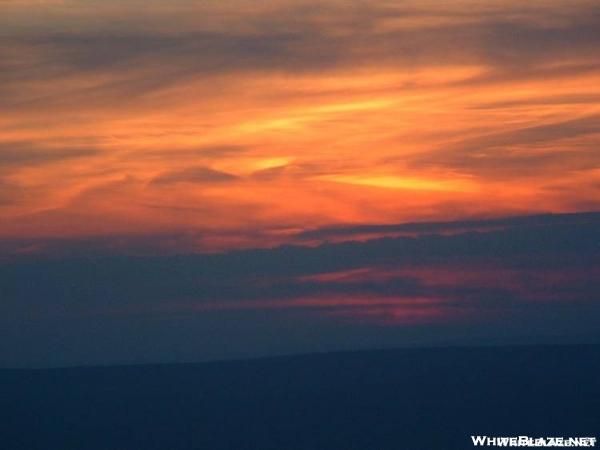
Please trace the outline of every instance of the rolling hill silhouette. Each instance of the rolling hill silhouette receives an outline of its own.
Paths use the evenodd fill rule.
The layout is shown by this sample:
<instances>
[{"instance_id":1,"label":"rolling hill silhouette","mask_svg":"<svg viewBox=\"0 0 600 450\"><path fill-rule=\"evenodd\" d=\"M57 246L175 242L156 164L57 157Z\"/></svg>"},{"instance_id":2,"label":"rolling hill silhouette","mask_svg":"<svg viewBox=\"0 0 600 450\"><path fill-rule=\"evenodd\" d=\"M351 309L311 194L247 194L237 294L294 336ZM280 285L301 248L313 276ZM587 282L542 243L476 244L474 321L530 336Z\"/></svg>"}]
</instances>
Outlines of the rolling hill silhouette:
<instances>
[{"instance_id":1,"label":"rolling hill silhouette","mask_svg":"<svg viewBox=\"0 0 600 450\"><path fill-rule=\"evenodd\" d=\"M509 436L598 436L600 432L600 345L595 345L466 347L346 352L207 363L73 368L33 370L9 369L0 371L0 400L4 417L0 423L1 447L7 450L62 449L96 450L205 449L309 450L462 449L473 448L470 435Z\"/></svg>"}]
</instances>

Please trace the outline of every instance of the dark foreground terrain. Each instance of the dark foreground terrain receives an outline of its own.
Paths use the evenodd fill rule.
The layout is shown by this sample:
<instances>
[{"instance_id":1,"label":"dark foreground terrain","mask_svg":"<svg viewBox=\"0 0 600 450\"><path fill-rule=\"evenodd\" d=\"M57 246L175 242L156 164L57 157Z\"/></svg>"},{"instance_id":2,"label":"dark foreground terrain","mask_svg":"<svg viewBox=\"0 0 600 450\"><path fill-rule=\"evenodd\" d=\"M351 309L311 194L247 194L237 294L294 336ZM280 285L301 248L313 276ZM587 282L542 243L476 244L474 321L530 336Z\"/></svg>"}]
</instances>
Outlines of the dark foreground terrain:
<instances>
[{"instance_id":1,"label":"dark foreground terrain","mask_svg":"<svg viewBox=\"0 0 600 450\"><path fill-rule=\"evenodd\" d=\"M194 364L77 368L46 370L0 370L0 448L7 450L25 449L64 450L234 449L283 450L303 449L348 450L473 449L469 435L600 436L600 346L534 346L393 350L282 357L256 360Z\"/></svg>"}]
</instances>

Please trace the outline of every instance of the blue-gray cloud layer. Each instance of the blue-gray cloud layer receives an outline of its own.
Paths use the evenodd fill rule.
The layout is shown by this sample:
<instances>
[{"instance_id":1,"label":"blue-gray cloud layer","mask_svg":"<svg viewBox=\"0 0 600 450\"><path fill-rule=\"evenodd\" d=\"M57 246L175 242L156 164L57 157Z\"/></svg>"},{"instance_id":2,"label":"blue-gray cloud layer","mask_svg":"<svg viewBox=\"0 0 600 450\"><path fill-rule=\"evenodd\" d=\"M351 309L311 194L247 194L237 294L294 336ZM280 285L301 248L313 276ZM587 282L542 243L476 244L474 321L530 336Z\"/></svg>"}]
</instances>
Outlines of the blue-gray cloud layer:
<instances>
[{"instance_id":1,"label":"blue-gray cloud layer","mask_svg":"<svg viewBox=\"0 0 600 450\"><path fill-rule=\"evenodd\" d=\"M452 339L535 337L557 334L571 336L596 329L600 321L600 215L594 214L523 217L483 221L398 226L397 229L424 232L419 236L374 239L370 241L327 244L315 248L296 246L205 255L139 257L93 256L65 259L20 259L3 262L0 290L3 299L1 321L8 334L2 345L7 351L4 363L25 363L60 342L71 350L40 358L47 363L86 362L83 349L93 352L88 361L110 361L111 352L102 349L118 332L129 351L118 351L120 359L170 359L161 351L146 350L154 345L161 349L181 346L181 357L220 357L232 354L258 354L271 351L310 350L370 342L402 344L402 336L412 342ZM406 307L414 307L413 298L433 299L422 307L442 310L451 314L439 324L387 327L342 320L321 313L368 311L367 305L318 304L286 309L294 300L305 299L360 298L381 301L405 299ZM497 272L499 282L467 281L446 282L424 279L401 271L418 268L476 275L482 270ZM314 276L365 268L377 273L391 273L391 276L353 279L320 278ZM448 235L439 233L466 229L480 229ZM177 328L181 323L187 337L182 341ZM375 333L373 340L365 338L366 329ZM272 307L265 309L255 304L267 301ZM366 231L361 228L341 230L345 233ZM138 338L145 341L144 352L136 342ZM94 327L92 332L81 328L87 323ZM219 310L220 306L234 304L234 308ZM247 333L256 333L262 337L249 338ZM313 328L315 339L305 334ZM137 337L130 335L134 329L142 334ZM209 338L211 345L197 342ZM20 353L16 345L29 349ZM296 323L286 329L282 323ZM509 281L502 275L511 272ZM340 230L323 230L330 234Z\"/></svg>"}]
</instances>

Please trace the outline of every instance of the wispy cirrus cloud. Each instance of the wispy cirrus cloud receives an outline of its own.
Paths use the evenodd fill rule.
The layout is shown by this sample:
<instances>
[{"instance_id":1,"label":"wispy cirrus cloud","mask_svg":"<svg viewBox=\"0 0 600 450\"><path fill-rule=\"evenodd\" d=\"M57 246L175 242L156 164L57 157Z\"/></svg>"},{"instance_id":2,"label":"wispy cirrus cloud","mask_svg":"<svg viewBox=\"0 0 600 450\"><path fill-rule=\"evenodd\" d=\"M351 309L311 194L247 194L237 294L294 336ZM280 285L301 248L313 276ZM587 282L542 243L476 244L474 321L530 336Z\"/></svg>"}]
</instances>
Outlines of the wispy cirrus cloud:
<instances>
[{"instance_id":1,"label":"wispy cirrus cloud","mask_svg":"<svg viewBox=\"0 0 600 450\"><path fill-rule=\"evenodd\" d=\"M591 1L481 2L472 1L446 2L279 1L266 4L237 1L117 2L75 1L53 2L3 2L0 6L0 106L2 110L0 159L10 170L9 182L20 206L2 209L0 235L6 238L77 237L84 235L125 235L140 231L172 234L184 229L213 233L216 250L291 242L298 231L349 223L395 223L543 212L570 212L599 209L597 155L600 74L596 56L600 43L597 5ZM197 212L167 218L150 205ZM271 229L289 231L267 239ZM221 239L237 231L239 239Z\"/></svg>"},{"instance_id":2,"label":"wispy cirrus cloud","mask_svg":"<svg viewBox=\"0 0 600 450\"><path fill-rule=\"evenodd\" d=\"M0 170L8 168L17 168L25 166L32 166L48 164L73 159L91 157L99 155L99 150L94 148L51 148L37 147L34 142L15 142L0 143Z\"/></svg>"},{"instance_id":3,"label":"wispy cirrus cloud","mask_svg":"<svg viewBox=\"0 0 600 450\"><path fill-rule=\"evenodd\" d=\"M179 183L218 183L232 181L236 179L236 177L230 174L204 167L192 167L182 170L165 172L152 179L151 183L155 185L163 185Z\"/></svg>"}]
</instances>

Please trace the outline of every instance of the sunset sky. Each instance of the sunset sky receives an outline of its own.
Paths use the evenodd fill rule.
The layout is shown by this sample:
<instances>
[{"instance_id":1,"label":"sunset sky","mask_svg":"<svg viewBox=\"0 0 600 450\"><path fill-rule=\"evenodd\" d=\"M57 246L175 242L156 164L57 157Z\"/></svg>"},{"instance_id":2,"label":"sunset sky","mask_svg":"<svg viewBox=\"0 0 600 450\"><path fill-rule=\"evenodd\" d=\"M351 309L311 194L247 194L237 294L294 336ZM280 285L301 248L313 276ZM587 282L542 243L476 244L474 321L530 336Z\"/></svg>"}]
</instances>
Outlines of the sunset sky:
<instances>
[{"instance_id":1,"label":"sunset sky","mask_svg":"<svg viewBox=\"0 0 600 450\"><path fill-rule=\"evenodd\" d=\"M575 335L600 329L600 199L600 4L595 0L405 0L284 0L262 1L222 0L0 0L0 259L4 297L0 320L8 335L0 345L2 364L59 364L151 360L178 360L463 340Z\"/></svg>"}]
</instances>

